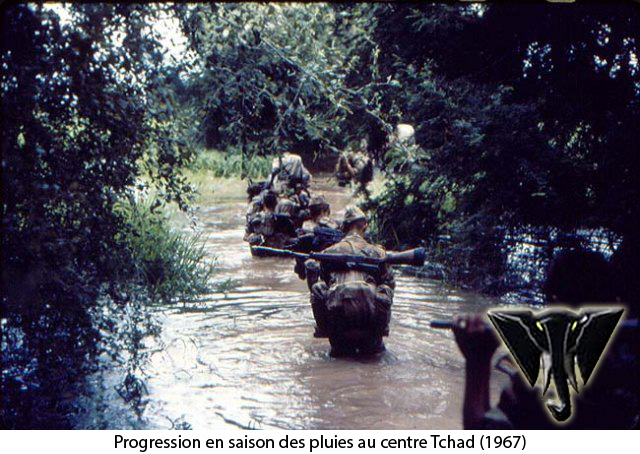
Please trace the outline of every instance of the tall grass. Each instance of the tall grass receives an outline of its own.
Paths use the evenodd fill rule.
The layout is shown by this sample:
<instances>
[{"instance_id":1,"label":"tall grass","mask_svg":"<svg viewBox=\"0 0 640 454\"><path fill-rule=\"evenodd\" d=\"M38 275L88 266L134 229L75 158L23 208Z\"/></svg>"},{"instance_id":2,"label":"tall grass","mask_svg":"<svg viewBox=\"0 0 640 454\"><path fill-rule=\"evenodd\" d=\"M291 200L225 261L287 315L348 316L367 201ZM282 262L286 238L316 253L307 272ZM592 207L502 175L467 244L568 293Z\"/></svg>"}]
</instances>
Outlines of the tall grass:
<instances>
[{"instance_id":1,"label":"tall grass","mask_svg":"<svg viewBox=\"0 0 640 454\"><path fill-rule=\"evenodd\" d=\"M141 278L149 290L153 300L161 302L186 301L209 290L208 283L214 270L213 265L208 259L199 235L188 235L171 229L168 214L162 210L154 198L149 197L138 200L126 199L118 202L116 209L128 225L130 230L126 238L136 262Z\"/></svg>"},{"instance_id":2,"label":"tall grass","mask_svg":"<svg viewBox=\"0 0 640 454\"><path fill-rule=\"evenodd\" d=\"M271 171L272 158L267 156L256 156L248 157L244 156L239 152L231 152L225 153L213 150L202 150L198 155L196 159L190 166L191 169L198 171L205 170L211 173L215 177L240 177L255 180L268 177Z\"/></svg>"}]
</instances>

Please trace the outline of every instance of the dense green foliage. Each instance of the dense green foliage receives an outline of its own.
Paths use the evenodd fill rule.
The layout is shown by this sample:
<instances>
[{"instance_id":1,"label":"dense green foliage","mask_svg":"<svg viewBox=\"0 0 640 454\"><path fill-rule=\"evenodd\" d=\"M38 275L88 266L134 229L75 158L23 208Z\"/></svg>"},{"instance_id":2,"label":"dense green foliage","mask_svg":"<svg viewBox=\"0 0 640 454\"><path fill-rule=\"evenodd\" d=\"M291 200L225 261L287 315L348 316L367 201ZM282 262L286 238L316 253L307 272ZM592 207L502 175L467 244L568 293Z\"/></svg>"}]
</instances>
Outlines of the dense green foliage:
<instances>
[{"instance_id":1,"label":"dense green foliage","mask_svg":"<svg viewBox=\"0 0 640 454\"><path fill-rule=\"evenodd\" d=\"M327 4L230 4L202 4L177 7L185 34L189 37L190 49L196 53L195 75L185 90L185 104L201 114L203 142L208 146L223 150L230 146L242 149L246 156L272 154L288 150L304 153L317 154L341 148L350 139L343 128L350 128L349 118L354 107L354 98L360 99L360 95L349 88L345 81L361 64L357 44L367 40L366 31L362 26L363 19L356 19L347 27L350 20Z\"/></svg>"},{"instance_id":2,"label":"dense green foliage","mask_svg":"<svg viewBox=\"0 0 640 454\"><path fill-rule=\"evenodd\" d=\"M407 223L393 226L393 236L383 228L380 232L390 245L396 237L410 243L450 236L439 256L461 280L487 290L504 291L511 239L553 240L542 254L548 257L556 244L564 247L563 240L583 229L606 229L611 237L628 239L637 233L639 189L632 176L638 173L637 155L640 131L633 126L640 118L640 73L637 59L640 35L640 12L637 5L539 5L497 5L464 7L440 5L386 5L380 9L376 35L386 61L381 63L380 76L398 79L404 88L399 97L408 121L416 125L416 139L422 150L406 158L410 163L401 177L392 176L392 189L381 197L377 219L410 219ZM396 157L396 166L404 163L403 157Z\"/></svg>"},{"instance_id":3,"label":"dense green foliage","mask_svg":"<svg viewBox=\"0 0 640 454\"><path fill-rule=\"evenodd\" d=\"M272 160L270 157L260 156L254 156L249 160L241 153L235 153L229 152L225 153L210 151L200 151L195 161L189 165L189 168L198 171L206 171L210 176L227 178L230 177L240 177L254 180L265 179L271 174Z\"/></svg>"},{"instance_id":4,"label":"dense green foliage","mask_svg":"<svg viewBox=\"0 0 640 454\"><path fill-rule=\"evenodd\" d=\"M162 211L157 199L148 198L137 202L132 199L122 200L115 205L114 210L119 214L130 228L122 238L131 249L136 269L149 292L152 300L165 303L178 299L183 302L208 289L207 284L213 271L213 266L206 263L206 254L199 235L187 236L171 228L168 215Z\"/></svg>"},{"instance_id":5,"label":"dense green foliage","mask_svg":"<svg viewBox=\"0 0 640 454\"><path fill-rule=\"evenodd\" d=\"M189 161L191 152L177 128L165 126L172 121L171 110L159 85L157 71L162 58L157 42L147 29L157 13L156 9L133 5L72 5L72 23L62 26L57 15L45 7L16 4L5 9L2 16L2 47L0 51L2 111L2 352L3 358L1 427L67 427L72 409L62 409L56 397L81 387L83 377L95 369L100 353L117 358L135 357L143 335L152 328L149 318L141 314L142 304L158 290L167 295L167 286L158 288L161 279L151 278L148 267L141 267L140 245L130 240L146 238L115 205L133 194L143 172L156 188L163 202L175 201L184 207L190 189L179 172L180 166Z\"/></svg>"},{"instance_id":6,"label":"dense green foliage","mask_svg":"<svg viewBox=\"0 0 640 454\"><path fill-rule=\"evenodd\" d=\"M495 293L535 284L508 271L523 241L546 245L530 257L533 267L542 268L557 246L591 242L589 231L598 231L600 239L616 242L636 234L638 223L637 157L640 78L638 63L639 7L633 4L571 5L543 4L519 5L456 5L428 4L329 4L297 5L219 4L177 8L196 60L197 74L188 84L192 110L199 110L205 142L220 149L242 147L246 157L286 151L329 155L352 141L368 137L370 152L385 170L387 191L367 202L380 240L390 247L432 244L435 259L446 265L453 280ZM388 135L398 121L415 125L417 148L388 147Z\"/></svg>"},{"instance_id":7,"label":"dense green foliage","mask_svg":"<svg viewBox=\"0 0 640 454\"><path fill-rule=\"evenodd\" d=\"M199 290L210 270L198 264L204 255L195 243L172 233L153 202L131 203L147 182L154 187L158 203L176 202L184 209L192 193L180 170L187 167L220 176L263 177L273 156L285 150L326 159L365 136L385 178L383 192L366 202L377 239L389 247L430 245L431 257L444 265L451 280L497 294L516 288L535 288L542 269L556 248L581 243L594 248L594 236L621 246L613 259L625 283L637 283L639 214L640 74L640 8L635 4L588 5L528 4L301 4L216 3L145 5L71 4L72 21L64 26L48 7L17 4L3 10L0 88L2 99L2 412L0 425L14 427L64 427L70 423L56 401L46 399L61 382L74 389L93 368L98 354L136 358L144 333L153 328L141 311L146 302ZM160 43L160 31L152 26L167 17L174 17L188 44L179 60L170 61ZM389 135L398 122L414 124L417 145L389 145ZM141 387L131 370L123 393L134 403ZM637 298L637 284L630 284L624 292ZM27 391L35 394L42 404L23 398ZM531 266L521 268L515 257L525 258Z\"/></svg>"}]
</instances>

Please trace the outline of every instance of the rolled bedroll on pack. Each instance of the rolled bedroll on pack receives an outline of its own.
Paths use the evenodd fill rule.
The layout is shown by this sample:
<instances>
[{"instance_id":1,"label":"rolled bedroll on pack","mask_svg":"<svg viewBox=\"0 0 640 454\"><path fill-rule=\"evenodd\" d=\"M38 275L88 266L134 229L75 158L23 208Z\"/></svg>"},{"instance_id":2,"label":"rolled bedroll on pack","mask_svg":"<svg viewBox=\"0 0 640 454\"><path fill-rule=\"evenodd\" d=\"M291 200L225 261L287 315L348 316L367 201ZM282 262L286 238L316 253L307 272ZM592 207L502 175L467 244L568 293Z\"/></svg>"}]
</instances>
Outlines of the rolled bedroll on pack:
<instances>
[{"instance_id":1,"label":"rolled bedroll on pack","mask_svg":"<svg viewBox=\"0 0 640 454\"><path fill-rule=\"evenodd\" d=\"M290 244L285 246L285 249L303 253L308 253L313 251L317 252L322 250L337 243L343 239L345 235L341 230L326 227L316 226L312 230L298 229L298 235Z\"/></svg>"}]
</instances>

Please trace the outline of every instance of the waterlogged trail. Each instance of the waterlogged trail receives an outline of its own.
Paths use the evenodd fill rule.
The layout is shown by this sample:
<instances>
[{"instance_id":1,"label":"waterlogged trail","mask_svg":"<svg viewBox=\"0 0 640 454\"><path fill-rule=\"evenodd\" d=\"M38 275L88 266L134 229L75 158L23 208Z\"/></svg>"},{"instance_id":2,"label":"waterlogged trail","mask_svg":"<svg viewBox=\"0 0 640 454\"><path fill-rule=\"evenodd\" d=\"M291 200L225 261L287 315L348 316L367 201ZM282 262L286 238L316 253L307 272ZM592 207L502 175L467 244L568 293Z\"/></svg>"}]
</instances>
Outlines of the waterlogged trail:
<instances>
[{"instance_id":1,"label":"waterlogged trail","mask_svg":"<svg viewBox=\"0 0 640 454\"><path fill-rule=\"evenodd\" d=\"M202 206L197 215L209 255L218 258L216 280L230 279L234 286L229 292L204 295L200 302L166 310L163 315L162 349L152 354L150 366L146 368L149 401L144 414L149 429L169 428L168 419L186 421L195 429L251 428L316 429L461 429L461 412L464 381L464 363L450 332L428 328L431 319L448 319L462 312L484 312L493 302L473 294L453 290L436 281L421 279L396 273L397 284L390 335L386 340L387 352L377 361L360 361L330 358L328 340L312 338L314 324L306 284L293 273L293 261L273 258L253 258L242 239L246 201L242 188L211 206ZM315 177L311 190L326 195L335 216L340 218L346 205L353 201L348 190L338 187L326 177Z\"/></svg>"}]
</instances>

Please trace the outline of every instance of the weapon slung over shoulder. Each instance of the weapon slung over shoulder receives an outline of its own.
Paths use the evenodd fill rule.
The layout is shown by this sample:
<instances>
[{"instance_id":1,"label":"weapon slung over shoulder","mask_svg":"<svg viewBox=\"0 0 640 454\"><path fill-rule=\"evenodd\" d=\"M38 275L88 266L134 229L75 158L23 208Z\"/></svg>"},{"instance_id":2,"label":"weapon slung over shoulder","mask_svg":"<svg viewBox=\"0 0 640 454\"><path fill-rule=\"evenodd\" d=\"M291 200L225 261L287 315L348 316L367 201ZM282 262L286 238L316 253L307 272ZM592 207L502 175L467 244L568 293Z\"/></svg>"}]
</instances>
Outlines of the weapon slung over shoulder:
<instances>
[{"instance_id":1,"label":"weapon slung over shoulder","mask_svg":"<svg viewBox=\"0 0 640 454\"><path fill-rule=\"evenodd\" d=\"M420 266L424 264L425 254L424 248L420 248L398 253L388 253L384 258L370 257L356 255L340 254L320 253L312 252L308 254L266 247L257 246L254 249L258 252L273 256L288 257L304 260L309 259L313 259L318 261L324 265L328 265L332 268L344 268L348 270L356 270L371 273L379 273L384 265L403 264L416 266Z\"/></svg>"}]
</instances>

